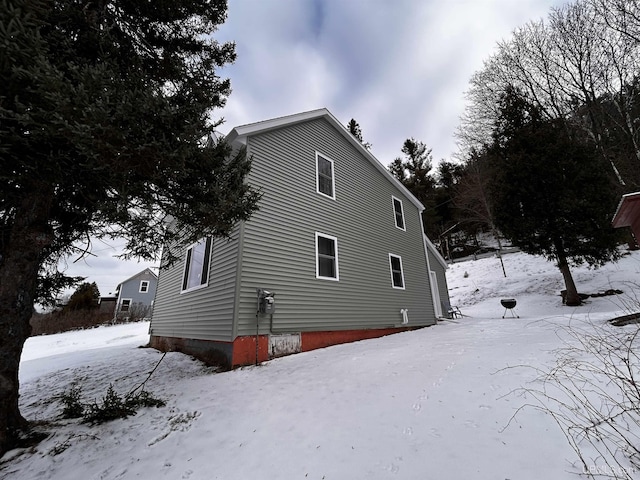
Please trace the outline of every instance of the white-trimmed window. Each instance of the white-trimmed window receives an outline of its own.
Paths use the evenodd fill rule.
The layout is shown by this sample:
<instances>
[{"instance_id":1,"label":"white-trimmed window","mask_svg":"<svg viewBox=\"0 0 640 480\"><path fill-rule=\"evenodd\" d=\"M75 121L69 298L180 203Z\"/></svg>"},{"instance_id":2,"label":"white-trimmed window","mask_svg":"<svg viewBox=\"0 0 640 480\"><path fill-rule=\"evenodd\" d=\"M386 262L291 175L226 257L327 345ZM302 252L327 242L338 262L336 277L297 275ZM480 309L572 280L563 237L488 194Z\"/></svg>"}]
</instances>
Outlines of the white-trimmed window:
<instances>
[{"instance_id":1,"label":"white-trimmed window","mask_svg":"<svg viewBox=\"0 0 640 480\"><path fill-rule=\"evenodd\" d=\"M392 287L398 289L404 289L405 287L404 277L403 273L402 260L400 256L389 253L389 257L390 269L391 275Z\"/></svg>"},{"instance_id":2,"label":"white-trimmed window","mask_svg":"<svg viewBox=\"0 0 640 480\"><path fill-rule=\"evenodd\" d=\"M123 312L127 312L129 311L131 307L132 299L122 299L121 302L120 307L120 311Z\"/></svg>"},{"instance_id":3,"label":"white-trimmed window","mask_svg":"<svg viewBox=\"0 0 640 480\"><path fill-rule=\"evenodd\" d=\"M335 185L334 162L330 159L317 152L316 153L316 169L317 193L328 197L335 200Z\"/></svg>"},{"instance_id":4,"label":"white-trimmed window","mask_svg":"<svg viewBox=\"0 0 640 480\"><path fill-rule=\"evenodd\" d=\"M139 293L148 293L149 289L149 281L147 280L141 280L140 283L139 289Z\"/></svg>"},{"instance_id":5,"label":"white-trimmed window","mask_svg":"<svg viewBox=\"0 0 640 480\"><path fill-rule=\"evenodd\" d=\"M186 291L198 288L207 285L209 272L209 264L212 241L211 238L204 238L199 241L187 249L185 260L185 264L183 278L182 291Z\"/></svg>"},{"instance_id":6,"label":"white-trimmed window","mask_svg":"<svg viewBox=\"0 0 640 480\"><path fill-rule=\"evenodd\" d=\"M406 231L402 200L399 199L392 195L392 201L396 227L404 231Z\"/></svg>"},{"instance_id":7,"label":"white-trimmed window","mask_svg":"<svg viewBox=\"0 0 640 480\"><path fill-rule=\"evenodd\" d=\"M337 238L322 233L316 232L315 234L316 256L316 278L338 281L339 279L338 254L338 243Z\"/></svg>"}]
</instances>

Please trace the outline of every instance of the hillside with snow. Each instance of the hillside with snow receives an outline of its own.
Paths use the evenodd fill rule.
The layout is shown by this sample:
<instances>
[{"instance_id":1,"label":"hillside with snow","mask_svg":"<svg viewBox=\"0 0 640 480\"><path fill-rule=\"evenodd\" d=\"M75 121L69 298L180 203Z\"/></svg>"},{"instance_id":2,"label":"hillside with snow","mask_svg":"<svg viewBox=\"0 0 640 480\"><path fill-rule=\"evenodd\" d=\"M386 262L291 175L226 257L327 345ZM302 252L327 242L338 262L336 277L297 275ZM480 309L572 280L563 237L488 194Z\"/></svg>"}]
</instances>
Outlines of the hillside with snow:
<instances>
[{"instance_id":1,"label":"hillside with snow","mask_svg":"<svg viewBox=\"0 0 640 480\"><path fill-rule=\"evenodd\" d=\"M590 331L605 331L609 335L631 335L638 326L610 327L606 321L639 309L640 252L633 252L618 262L593 271L583 267L573 269L579 292L596 294L615 288L623 294L589 298L581 308L563 306L558 292L563 288L559 271L543 258L517 253L504 256L506 278L496 257L452 264L447 272L452 304L458 305L464 317L423 329L285 357L264 364L221 373L179 353L163 354L143 346L148 342L148 323L107 327L32 338L26 343L21 365L21 406L23 414L49 434L37 447L9 451L0 462L0 476L6 480L91 479L314 479L565 479L586 478L586 473L640 477L640 471L624 460L614 472L585 445L586 463L581 462L553 418L536 406L535 390L540 371L548 371L558 362L558 349L571 342L567 327ZM86 402L101 399L111 383L122 395L137 387L157 367L145 388L168 403L165 407L141 409L135 416L95 426L61 418L61 405L57 398L74 384L79 385ZM516 298L515 318L500 305L500 298Z\"/></svg>"}]
</instances>

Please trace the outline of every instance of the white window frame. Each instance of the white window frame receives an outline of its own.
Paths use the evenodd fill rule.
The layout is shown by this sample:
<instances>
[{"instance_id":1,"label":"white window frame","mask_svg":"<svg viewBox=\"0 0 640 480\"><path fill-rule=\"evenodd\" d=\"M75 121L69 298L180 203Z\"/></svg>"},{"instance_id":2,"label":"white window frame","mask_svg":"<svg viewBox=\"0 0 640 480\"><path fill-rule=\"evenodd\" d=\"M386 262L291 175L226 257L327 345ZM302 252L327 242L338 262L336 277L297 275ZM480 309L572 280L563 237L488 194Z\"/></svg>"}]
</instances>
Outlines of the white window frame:
<instances>
[{"instance_id":1,"label":"white window frame","mask_svg":"<svg viewBox=\"0 0 640 480\"><path fill-rule=\"evenodd\" d=\"M131 310L132 304L133 303L131 298L123 298L120 303L119 310L121 312L128 312ZM124 308L125 306L125 301L126 303L126 309Z\"/></svg>"},{"instance_id":2,"label":"white window frame","mask_svg":"<svg viewBox=\"0 0 640 480\"><path fill-rule=\"evenodd\" d=\"M147 293L149 292L150 282L147 280L141 280L140 283L139 289L139 293Z\"/></svg>"},{"instance_id":3,"label":"white window frame","mask_svg":"<svg viewBox=\"0 0 640 480\"><path fill-rule=\"evenodd\" d=\"M394 289L405 290L405 284L406 286L403 267L402 260L401 256L395 254L389 253L389 261L391 280L391 284ZM396 286L394 279L394 271L393 267L392 258L396 258L399 260L400 268L400 273L402 281L402 286Z\"/></svg>"},{"instance_id":4,"label":"white window frame","mask_svg":"<svg viewBox=\"0 0 640 480\"><path fill-rule=\"evenodd\" d=\"M406 231L406 224L405 220L403 204L402 200L392 195L392 204L394 219L395 227L403 231ZM402 220L402 226L398 226L398 218L396 210L396 202L398 202L400 207L400 212Z\"/></svg>"},{"instance_id":5,"label":"white window frame","mask_svg":"<svg viewBox=\"0 0 640 480\"><path fill-rule=\"evenodd\" d=\"M183 274L181 285L181 293L189 292L195 290L208 286L210 274L210 267L211 253L213 246L213 240L209 237L204 237L187 248L185 255ZM204 241L205 246L202 269L200 273L200 283L189 287L189 277L191 266L193 252L195 247L201 244ZM204 282L202 280L204 276Z\"/></svg>"},{"instance_id":6,"label":"white window frame","mask_svg":"<svg viewBox=\"0 0 640 480\"><path fill-rule=\"evenodd\" d=\"M316 189L317 193L327 198L334 200L336 199L335 186L335 165L334 161L327 157L327 156L316 151L315 153L316 161ZM320 157L329 162L331 166L331 183L332 195L328 195L320 190L320 182L319 159Z\"/></svg>"},{"instance_id":7,"label":"white window frame","mask_svg":"<svg viewBox=\"0 0 640 480\"><path fill-rule=\"evenodd\" d=\"M339 263L338 244L338 240L336 237L319 232L315 232L315 247L316 269L316 278L318 279L334 281L339 281ZM335 277L320 276L320 260L318 244L319 245L318 239L321 237L330 240L334 242L334 249L335 255L334 259L335 267Z\"/></svg>"}]
</instances>

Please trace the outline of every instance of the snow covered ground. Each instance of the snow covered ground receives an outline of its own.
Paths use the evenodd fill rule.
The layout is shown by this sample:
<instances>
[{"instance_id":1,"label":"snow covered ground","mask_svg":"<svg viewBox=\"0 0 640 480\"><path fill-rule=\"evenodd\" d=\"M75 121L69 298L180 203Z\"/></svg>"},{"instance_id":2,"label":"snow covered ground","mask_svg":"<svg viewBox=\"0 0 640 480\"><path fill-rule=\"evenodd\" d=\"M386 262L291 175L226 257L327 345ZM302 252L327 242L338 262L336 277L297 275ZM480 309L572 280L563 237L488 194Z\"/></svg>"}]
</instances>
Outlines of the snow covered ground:
<instances>
[{"instance_id":1,"label":"snow covered ground","mask_svg":"<svg viewBox=\"0 0 640 480\"><path fill-rule=\"evenodd\" d=\"M618 262L595 271L580 267L573 270L580 292L593 293L613 288L626 292L622 295L593 298L579 308L562 307L559 295L562 286L559 271L544 259L517 253L505 256L506 279L496 257L453 264L447 273L452 303L458 305L466 317L416 331L324 349L274 360L261 366L219 373L180 353L167 354L147 384L147 389L167 401L167 407L143 409L135 416L96 426L60 419L61 404L55 399L74 382L82 386L85 401L100 400L110 383L123 394L141 384L163 355L142 346L148 342L148 323L108 327L28 339L21 364L21 410L29 420L41 421L51 435L35 448L7 452L0 464L0 476L6 480L59 479L69 480L150 478L187 479L512 479L576 479L586 470L551 417L537 409L519 408L533 400L517 390L534 384L535 372L522 366L550 368L561 345L561 328L570 324L606 325L606 320L630 312L639 289L640 252L635 252ZM504 318L499 299L516 297L518 318ZM594 473L608 473L596 458L588 466ZM629 466L620 476L640 477L640 472ZM622 328L634 332L635 325Z\"/></svg>"}]
</instances>

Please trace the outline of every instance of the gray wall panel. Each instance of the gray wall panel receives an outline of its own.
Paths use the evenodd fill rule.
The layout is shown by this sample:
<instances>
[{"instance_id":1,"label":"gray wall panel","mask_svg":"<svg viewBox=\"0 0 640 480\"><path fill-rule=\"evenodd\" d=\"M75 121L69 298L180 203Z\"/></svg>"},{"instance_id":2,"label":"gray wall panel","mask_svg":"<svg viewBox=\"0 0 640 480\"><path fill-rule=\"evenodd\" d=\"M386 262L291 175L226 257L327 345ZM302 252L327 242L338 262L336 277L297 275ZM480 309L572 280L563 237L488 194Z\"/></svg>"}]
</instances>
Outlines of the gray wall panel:
<instances>
[{"instance_id":1,"label":"gray wall panel","mask_svg":"<svg viewBox=\"0 0 640 480\"><path fill-rule=\"evenodd\" d=\"M184 266L184 261L179 261L169 268L160 270L157 294L151 324L152 334L159 336L228 341L233 340L233 324L237 250L239 228L236 228L230 239L215 239L210 260L209 280L208 285L196 290L181 293L181 288Z\"/></svg>"},{"instance_id":2,"label":"gray wall panel","mask_svg":"<svg viewBox=\"0 0 640 480\"><path fill-rule=\"evenodd\" d=\"M121 283L119 293L119 299L118 308L119 308L123 299L131 299L131 305L139 304L145 306L151 306L155 297L157 285L157 277L152 273L145 269L144 271ZM140 287L141 281L148 281L148 288L147 292L140 292Z\"/></svg>"},{"instance_id":3,"label":"gray wall panel","mask_svg":"<svg viewBox=\"0 0 640 480\"><path fill-rule=\"evenodd\" d=\"M301 331L396 327L401 323L400 308L409 308L409 325L426 325L435 323L418 210L404 195L325 120L316 120L249 137L249 152L255 158L250 182L264 191L260 209L245 226L242 278L238 316L238 336L255 334L256 288L261 287L276 291L276 312L273 317L274 331ZM340 281L315 279L315 231L337 237ZM336 201L316 193L315 151L334 161ZM402 257L406 289L392 289L389 263L389 252ZM403 200L406 232L395 227L391 195ZM269 318L262 318L261 334L269 331Z\"/></svg>"},{"instance_id":4,"label":"gray wall panel","mask_svg":"<svg viewBox=\"0 0 640 480\"><path fill-rule=\"evenodd\" d=\"M428 252L430 263L430 267L432 271L436 272L437 277L438 281L438 291L440 299L442 305L446 305L450 303L448 291L448 285L446 279L446 270L432 252L429 249Z\"/></svg>"}]
</instances>

